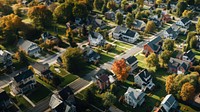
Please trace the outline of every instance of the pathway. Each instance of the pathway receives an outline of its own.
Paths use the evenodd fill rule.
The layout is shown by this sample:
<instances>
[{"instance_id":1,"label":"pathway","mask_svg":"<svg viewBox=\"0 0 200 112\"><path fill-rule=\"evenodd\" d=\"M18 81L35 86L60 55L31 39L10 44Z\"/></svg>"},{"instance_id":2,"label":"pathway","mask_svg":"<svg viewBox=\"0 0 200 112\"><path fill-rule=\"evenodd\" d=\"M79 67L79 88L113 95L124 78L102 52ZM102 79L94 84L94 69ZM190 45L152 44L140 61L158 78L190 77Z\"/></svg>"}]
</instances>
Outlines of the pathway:
<instances>
[{"instance_id":1,"label":"pathway","mask_svg":"<svg viewBox=\"0 0 200 112\"><path fill-rule=\"evenodd\" d=\"M35 105L29 98L24 95L22 95L25 100L29 102L32 106L33 107L35 107Z\"/></svg>"}]
</instances>

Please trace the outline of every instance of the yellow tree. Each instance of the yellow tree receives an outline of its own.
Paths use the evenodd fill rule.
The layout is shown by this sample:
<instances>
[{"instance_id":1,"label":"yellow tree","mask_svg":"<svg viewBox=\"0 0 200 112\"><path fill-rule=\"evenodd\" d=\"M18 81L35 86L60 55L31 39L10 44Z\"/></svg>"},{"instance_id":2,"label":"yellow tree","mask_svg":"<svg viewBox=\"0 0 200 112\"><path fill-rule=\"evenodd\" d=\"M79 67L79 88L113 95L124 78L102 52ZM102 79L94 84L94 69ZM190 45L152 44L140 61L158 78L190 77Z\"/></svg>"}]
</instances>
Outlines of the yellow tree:
<instances>
[{"instance_id":1,"label":"yellow tree","mask_svg":"<svg viewBox=\"0 0 200 112\"><path fill-rule=\"evenodd\" d=\"M184 10L184 12L182 14L183 17L186 17L191 19L193 16L193 12L190 10Z\"/></svg>"},{"instance_id":2,"label":"yellow tree","mask_svg":"<svg viewBox=\"0 0 200 112\"><path fill-rule=\"evenodd\" d=\"M170 75L166 78L166 82L165 87L167 88L165 88L167 93L169 94L172 93L173 89L174 80L173 79L175 78L174 75Z\"/></svg>"},{"instance_id":3,"label":"yellow tree","mask_svg":"<svg viewBox=\"0 0 200 112\"><path fill-rule=\"evenodd\" d=\"M195 89L193 85L188 82L186 83L182 85L184 86L182 86L180 95L183 101L187 101L188 100L194 95Z\"/></svg>"},{"instance_id":4,"label":"yellow tree","mask_svg":"<svg viewBox=\"0 0 200 112\"><path fill-rule=\"evenodd\" d=\"M156 4L160 5L162 2L162 0L156 0Z\"/></svg>"},{"instance_id":5,"label":"yellow tree","mask_svg":"<svg viewBox=\"0 0 200 112\"><path fill-rule=\"evenodd\" d=\"M125 59L120 59L122 60L117 60L113 63L112 68L112 70L117 77L118 80L121 81L125 81L128 76L128 72L130 71L130 67L128 66L127 65Z\"/></svg>"},{"instance_id":6,"label":"yellow tree","mask_svg":"<svg viewBox=\"0 0 200 112\"><path fill-rule=\"evenodd\" d=\"M144 0L137 0L138 5L141 7L143 7L144 3Z\"/></svg>"},{"instance_id":7,"label":"yellow tree","mask_svg":"<svg viewBox=\"0 0 200 112\"><path fill-rule=\"evenodd\" d=\"M145 28L145 32L148 33L153 32L154 31L156 27L154 22L152 21L148 21L146 27Z\"/></svg>"}]
</instances>

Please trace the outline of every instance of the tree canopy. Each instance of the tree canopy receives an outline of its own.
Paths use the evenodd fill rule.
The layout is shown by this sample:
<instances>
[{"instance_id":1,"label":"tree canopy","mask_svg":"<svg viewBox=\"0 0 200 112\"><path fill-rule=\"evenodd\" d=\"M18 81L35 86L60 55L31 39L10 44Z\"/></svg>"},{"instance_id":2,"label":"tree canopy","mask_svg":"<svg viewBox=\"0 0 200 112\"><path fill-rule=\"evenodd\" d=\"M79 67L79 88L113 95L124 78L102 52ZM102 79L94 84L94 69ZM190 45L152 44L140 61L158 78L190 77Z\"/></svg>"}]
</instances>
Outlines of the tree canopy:
<instances>
[{"instance_id":1,"label":"tree canopy","mask_svg":"<svg viewBox=\"0 0 200 112\"><path fill-rule=\"evenodd\" d=\"M178 2L176 11L177 15L177 16L181 16L183 12L187 7L187 3L185 2Z\"/></svg>"},{"instance_id":2,"label":"tree canopy","mask_svg":"<svg viewBox=\"0 0 200 112\"><path fill-rule=\"evenodd\" d=\"M145 32L148 33L153 32L154 31L156 27L154 22L152 21L148 21L146 27L145 28Z\"/></svg>"},{"instance_id":3,"label":"tree canopy","mask_svg":"<svg viewBox=\"0 0 200 112\"><path fill-rule=\"evenodd\" d=\"M196 25L196 29L197 33L199 33L200 35L200 19L199 17L198 22Z\"/></svg>"},{"instance_id":4,"label":"tree canopy","mask_svg":"<svg viewBox=\"0 0 200 112\"><path fill-rule=\"evenodd\" d=\"M184 86L182 86L180 95L183 101L186 101L190 99L194 96L195 90L194 86L188 82L184 84L182 85Z\"/></svg>"},{"instance_id":5,"label":"tree canopy","mask_svg":"<svg viewBox=\"0 0 200 112\"><path fill-rule=\"evenodd\" d=\"M131 28L132 25L134 20L133 14L129 13L128 12L125 22L127 27L130 28Z\"/></svg>"},{"instance_id":6,"label":"tree canopy","mask_svg":"<svg viewBox=\"0 0 200 112\"><path fill-rule=\"evenodd\" d=\"M158 67L159 66L158 61L159 63L159 60L156 55L155 53L151 53L146 59L146 63L148 67Z\"/></svg>"},{"instance_id":7,"label":"tree canopy","mask_svg":"<svg viewBox=\"0 0 200 112\"><path fill-rule=\"evenodd\" d=\"M116 96L110 92L105 92L102 97L102 98L104 102L103 103L103 105L108 107L113 105L116 101Z\"/></svg>"},{"instance_id":8,"label":"tree canopy","mask_svg":"<svg viewBox=\"0 0 200 112\"><path fill-rule=\"evenodd\" d=\"M174 40L168 39L166 39L163 44L163 50L174 51L174 49L175 45Z\"/></svg>"},{"instance_id":9,"label":"tree canopy","mask_svg":"<svg viewBox=\"0 0 200 112\"><path fill-rule=\"evenodd\" d=\"M117 60L113 63L112 68L112 70L117 77L118 80L121 81L125 81L128 76L128 72L130 71L130 67L128 66L127 65L125 59L120 59L122 60Z\"/></svg>"},{"instance_id":10,"label":"tree canopy","mask_svg":"<svg viewBox=\"0 0 200 112\"><path fill-rule=\"evenodd\" d=\"M122 14L119 12L117 12L115 16L116 16L115 19L116 17L116 22L119 26L120 25L123 23L123 14Z\"/></svg>"},{"instance_id":11,"label":"tree canopy","mask_svg":"<svg viewBox=\"0 0 200 112\"><path fill-rule=\"evenodd\" d=\"M50 10L49 11L47 7L43 5L38 5L40 6L34 6L30 8L29 7L28 13L28 17L34 22L36 26L38 26L46 28L50 26L52 22L53 18L52 12Z\"/></svg>"},{"instance_id":12,"label":"tree canopy","mask_svg":"<svg viewBox=\"0 0 200 112\"><path fill-rule=\"evenodd\" d=\"M166 65L169 61L172 54L170 51L166 50L162 52L159 56L159 60L162 65L163 68L165 64Z\"/></svg>"}]
</instances>

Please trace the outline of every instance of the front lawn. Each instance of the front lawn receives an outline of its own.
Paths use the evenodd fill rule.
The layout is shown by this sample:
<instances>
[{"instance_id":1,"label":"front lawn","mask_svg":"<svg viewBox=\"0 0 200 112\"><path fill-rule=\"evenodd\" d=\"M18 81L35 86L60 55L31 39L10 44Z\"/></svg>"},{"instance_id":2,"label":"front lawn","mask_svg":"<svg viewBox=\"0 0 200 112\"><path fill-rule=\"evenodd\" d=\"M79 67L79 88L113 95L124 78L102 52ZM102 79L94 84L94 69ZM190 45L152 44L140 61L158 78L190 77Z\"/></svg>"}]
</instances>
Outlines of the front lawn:
<instances>
[{"instance_id":1,"label":"front lawn","mask_svg":"<svg viewBox=\"0 0 200 112\"><path fill-rule=\"evenodd\" d=\"M13 100L18 107L23 111L25 111L31 107L32 107L30 103L23 98L23 96L17 96L13 98Z\"/></svg>"},{"instance_id":2,"label":"front lawn","mask_svg":"<svg viewBox=\"0 0 200 112\"><path fill-rule=\"evenodd\" d=\"M63 87L64 87L78 78L78 76L72 74L68 74L68 75L62 78L61 79L61 84L58 86Z\"/></svg>"},{"instance_id":3,"label":"front lawn","mask_svg":"<svg viewBox=\"0 0 200 112\"><path fill-rule=\"evenodd\" d=\"M124 47L128 49L132 48L134 45L129 43L122 42L117 40L117 41L114 42L114 44Z\"/></svg>"},{"instance_id":4,"label":"front lawn","mask_svg":"<svg viewBox=\"0 0 200 112\"><path fill-rule=\"evenodd\" d=\"M71 74L64 69L60 67L53 65L51 67L50 65L50 70L55 74L61 77L65 77L66 75Z\"/></svg>"},{"instance_id":5,"label":"front lawn","mask_svg":"<svg viewBox=\"0 0 200 112\"><path fill-rule=\"evenodd\" d=\"M35 88L26 95L32 102L36 104L37 103L45 98L50 95L51 95L51 91L47 88L41 84L37 84L39 85L35 87L37 88Z\"/></svg>"},{"instance_id":6,"label":"front lawn","mask_svg":"<svg viewBox=\"0 0 200 112\"><path fill-rule=\"evenodd\" d=\"M101 52L100 55L101 56L100 60L100 64L103 64L107 62L112 60L113 58L114 60L115 55L112 55L114 54L107 52L109 53Z\"/></svg>"},{"instance_id":7,"label":"front lawn","mask_svg":"<svg viewBox=\"0 0 200 112\"><path fill-rule=\"evenodd\" d=\"M52 91L54 91L56 88L49 84L40 79L38 76L35 76L37 82L38 82L47 88Z\"/></svg>"}]
</instances>

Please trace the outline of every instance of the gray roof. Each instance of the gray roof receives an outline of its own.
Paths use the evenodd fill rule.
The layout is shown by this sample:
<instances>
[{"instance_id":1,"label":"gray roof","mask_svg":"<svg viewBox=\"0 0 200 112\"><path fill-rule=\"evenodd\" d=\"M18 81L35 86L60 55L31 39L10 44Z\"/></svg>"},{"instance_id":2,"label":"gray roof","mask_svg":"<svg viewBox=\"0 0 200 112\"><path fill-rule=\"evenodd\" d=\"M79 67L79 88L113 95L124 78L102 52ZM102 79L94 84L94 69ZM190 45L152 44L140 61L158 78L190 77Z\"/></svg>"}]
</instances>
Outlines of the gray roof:
<instances>
[{"instance_id":1,"label":"gray roof","mask_svg":"<svg viewBox=\"0 0 200 112\"><path fill-rule=\"evenodd\" d=\"M170 58L170 60L168 64L168 67L177 69L179 67L183 67L183 69L187 70L189 67L189 63L179 59L174 58Z\"/></svg>"},{"instance_id":2,"label":"gray roof","mask_svg":"<svg viewBox=\"0 0 200 112\"><path fill-rule=\"evenodd\" d=\"M14 77L14 80L17 82L19 82L30 77L34 75L34 74L31 70L28 70L21 72Z\"/></svg>"},{"instance_id":3,"label":"gray roof","mask_svg":"<svg viewBox=\"0 0 200 112\"><path fill-rule=\"evenodd\" d=\"M169 36L173 39L176 39L178 35L177 36L176 31L173 30L172 27L169 28L165 31L169 34L171 35Z\"/></svg>"},{"instance_id":4,"label":"gray roof","mask_svg":"<svg viewBox=\"0 0 200 112\"><path fill-rule=\"evenodd\" d=\"M159 36L157 37L151 41L147 43L152 49L152 50L157 51L162 47L159 43L160 42L162 42L162 38Z\"/></svg>"},{"instance_id":5,"label":"gray roof","mask_svg":"<svg viewBox=\"0 0 200 112\"><path fill-rule=\"evenodd\" d=\"M149 82L152 78L149 72L145 69L143 70L136 75L137 76L139 76L141 78L145 85L144 85L145 87L148 83L149 85Z\"/></svg>"},{"instance_id":6,"label":"gray roof","mask_svg":"<svg viewBox=\"0 0 200 112\"><path fill-rule=\"evenodd\" d=\"M167 105L165 106L171 107L169 111L175 109L177 109L178 105L178 103L175 98L172 94L167 94L169 95L166 95L164 99L163 99L161 103L163 105Z\"/></svg>"},{"instance_id":7,"label":"gray roof","mask_svg":"<svg viewBox=\"0 0 200 112\"><path fill-rule=\"evenodd\" d=\"M183 25L187 25L190 21L190 19L186 17L184 18L181 19L181 21L185 24Z\"/></svg>"},{"instance_id":8,"label":"gray roof","mask_svg":"<svg viewBox=\"0 0 200 112\"><path fill-rule=\"evenodd\" d=\"M94 39L98 38L99 35L102 35L100 33L91 31L90 34L92 37L92 38L96 38Z\"/></svg>"},{"instance_id":9,"label":"gray roof","mask_svg":"<svg viewBox=\"0 0 200 112\"><path fill-rule=\"evenodd\" d=\"M100 26L103 25L104 21L100 19L95 19L95 23Z\"/></svg>"},{"instance_id":10,"label":"gray roof","mask_svg":"<svg viewBox=\"0 0 200 112\"><path fill-rule=\"evenodd\" d=\"M140 28L141 28L144 23L145 25L145 22L140 20L138 20L136 19L133 24L135 26L133 27Z\"/></svg>"},{"instance_id":11,"label":"gray roof","mask_svg":"<svg viewBox=\"0 0 200 112\"><path fill-rule=\"evenodd\" d=\"M141 91L143 90L139 89L134 89L130 87L129 87L126 92L126 93L124 94L129 93L129 96L136 100L143 97L140 96L143 96L144 98L145 93Z\"/></svg>"},{"instance_id":12,"label":"gray roof","mask_svg":"<svg viewBox=\"0 0 200 112\"><path fill-rule=\"evenodd\" d=\"M125 27L119 26L117 26L113 32L114 33L118 33L124 35L126 35L130 37L135 37L135 34L138 32L134 31L133 31Z\"/></svg>"},{"instance_id":13,"label":"gray roof","mask_svg":"<svg viewBox=\"0 0 200 112\"><path fill-rule=\"evenodd\" d=\"M22 39L19 39L18 46L19 47L25 51L26 52L28 52L29 47L31 47L33 45L37 45L37 44L31 41Z\"/></svg>"},{"instance_id":14,"label":"gray roof","mask_svg":"<svg viewBox=\"0 0 200 112\"><path fill-rule=\"evenodd\" d=\"M190 50L186 52L185 51L184 56L187 56L191 61L195 56L195 54Z\"/></svg>"}]
</instances>

